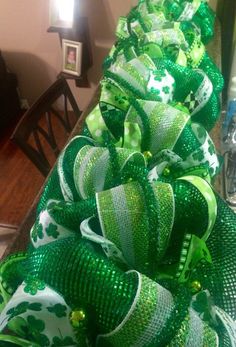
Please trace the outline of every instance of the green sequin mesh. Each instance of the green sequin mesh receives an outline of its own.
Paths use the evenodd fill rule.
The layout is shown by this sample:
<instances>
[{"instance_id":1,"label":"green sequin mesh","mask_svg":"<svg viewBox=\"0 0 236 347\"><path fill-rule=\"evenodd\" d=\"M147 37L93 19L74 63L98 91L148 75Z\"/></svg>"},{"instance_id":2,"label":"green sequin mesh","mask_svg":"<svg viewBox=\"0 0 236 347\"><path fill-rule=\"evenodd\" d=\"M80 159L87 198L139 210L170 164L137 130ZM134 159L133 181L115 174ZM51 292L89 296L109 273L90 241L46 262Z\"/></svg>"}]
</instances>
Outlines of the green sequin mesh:
<instances>
[{"instance_id":1,"label":"green sequin mesh","mask_svg":"<svg viewBox=\"0 0 236 347\"><path fill-rule=\"evenodd\" d=\"M79 232L80 224L83 220L97 214L96 207L96 203L94 198L88 200L72 203L66 203L62 201L57 204L50 210L50 215L54 218L55 222L69 229Z\"/></svg>"},{"instance_id":2,"label":"green sequin mesh","mask_svg":"<svg viewBox=\"0 0 236 347\"><path fill-rule=\"evenodd\" d=\"M213 38L214 34L214 28L215 14L213 10L209 7L207 3L201 3L201 4L196 14L193 18L193 23L197 25L197 26L201 28L201 35L202 41L205 45L206 44Z\"/></svg>"},{"instance_id":3,"label":"green sequin mesh","mask_svg":"<svg viewBox=\"0 0 236 347\"><path fill-rule=\"evenodd\" d=\"M224 80L220 71L218 68L209 56L207 52L205 52L204 57L199 67L201 69L205 72L212 82L215 92L218 93L222 91L224 84Z\"/></svg>"},{"instance_id":4,"label":"green sequin mesh","mask_svg":"<svg viewBox=\"0 0 236 347\"><path fill-rule=\"evenodd\" d=\"M235 320L236 318L235 282L236 274L236 267L231 264L235 264L236 260L235 244L236 230L235 214L220 197L217 196L217 201L218 211L215 226L207 242L208 247L212 257L213 264L210 266L201 266L197 272L197 275L204 287L209 289L214 298L215 304L222 308Z\"/></svg>"},{"instance_id":5,"label":"green sequin mesh","mask_svg":"<svg viewBox=\"0 0 236 347\"><path fill-rule=\"evenodd\" d=\"M184 128L174 147L174 152L180 156L181 158L186 159L188 155L192 153L194 150L200 146L200 144L198 140L194 134L192 130L191 125L192 124L188 123L187 124Z\"/></svg>"},{"instance_id":6,"label":"green sequin mesh","mask_svg":"<svg viewBox=\"0 0 236 347\"><path fill-rule=\"evenodd\" d=\"M24 266L26 273L30 273L54 288L61 293L67 302L72 308L80 306L81 303L87 307L91 307L93 311L93 322L97 322L100 332L107 332L115 328L122 320L132 303L136 291L137 283L137 279L125 274L104 257L98 253L94 252L93 248L81 239L74 237L58 241L54 244L49 244L33 252L25 263Z\"/></svg>"},{"instance_id":7,"label":"green sequin mesh","mask_svg":"<svg viewBox=\"0 0 236 347\"><path fill-rule=\"evenodd\" d=\"M172 182L175 199L175 218L168 249L163 263L174 262L179 261L180 251L182 245L184 234L189 233L197 235L200 238L206 230L208 221L207 204L203 196L196 187L189 183L189 182L179 180ZM174 250L172 245L176 245L175 246ZM194 204L191 202L195 201Z\"/></svg>"},{"instance_id":8,"label":"green sequin mesh","mask_svg":"<svg viewBox=\"0 0 236 347\"><path fill-rule=\"evenodd\" d=\"M61 192L59 186L60 188L59 178L57 172L57 167L55 166L49 178L42 194L40 198L40 200L37 207L37 215L43 210L46 208L47 203L49 199L62 200L63 200L63 196Z\"/></svg>"},{"instance_id":9,"label":"green sequin mesh","mask_svg":"<svg viewBox=\"0 0 236 347\"><path fill-rule=\"evenodd\" d=\"M155 63L158 70L162 67L166 67L169 72L174 76L175 80L176 86L174 94L174 100L178 102L184 102L186 98L191 91L195 93L204 77L198 73L194 70L181 66L170 61L170 60L166 61L162 59L163 60L156 60ZM192 117L192 120L201 123L208 131L212 129L216 122L219 116L220 109L220 105L219 98L215 93L212 93L209 100L203 108Z\"/></svg>"}]
</instances>

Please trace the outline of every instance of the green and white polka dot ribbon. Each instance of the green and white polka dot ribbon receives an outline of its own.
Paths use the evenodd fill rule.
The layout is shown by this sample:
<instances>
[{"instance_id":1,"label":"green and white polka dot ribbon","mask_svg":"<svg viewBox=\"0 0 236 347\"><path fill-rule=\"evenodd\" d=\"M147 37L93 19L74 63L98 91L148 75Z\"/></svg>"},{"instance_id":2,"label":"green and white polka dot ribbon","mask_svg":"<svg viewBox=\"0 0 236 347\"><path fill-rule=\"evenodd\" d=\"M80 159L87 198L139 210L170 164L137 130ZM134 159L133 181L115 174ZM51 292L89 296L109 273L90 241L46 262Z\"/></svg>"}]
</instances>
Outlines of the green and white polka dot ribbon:
<instances>
[{"instance_id":1,"label":"green and white polka dot ribbon","mask_svg":"<svg viewBox=\"0 0 236 347\"><path fill-rule=\"evenodd\" d=\"M103 118L99 105L96 105L96 106L87 117L86 120L86 124L93 138L97 143L104 144L103 133L105 133L109 132L109 130ZM111 137L115 140L115 139L110 132Z\"/></svg>"}]
</instances>

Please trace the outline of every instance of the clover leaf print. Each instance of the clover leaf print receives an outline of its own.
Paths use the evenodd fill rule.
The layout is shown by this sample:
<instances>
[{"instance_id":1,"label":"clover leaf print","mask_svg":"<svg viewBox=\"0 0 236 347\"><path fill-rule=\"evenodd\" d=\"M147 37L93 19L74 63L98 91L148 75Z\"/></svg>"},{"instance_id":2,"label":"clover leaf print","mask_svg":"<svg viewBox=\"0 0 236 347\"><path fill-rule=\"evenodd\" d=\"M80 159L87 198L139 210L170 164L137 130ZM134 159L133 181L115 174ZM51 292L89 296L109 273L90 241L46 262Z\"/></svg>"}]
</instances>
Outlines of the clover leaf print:
<instances>
[{"instance_id":1,"label":"clover leaf print","mask_svg":"<svg viewBox=\"0 0 236 347\"><path fill-rule=\"evenodd\" d=\"M116 95L115 97L115 101L116 101L120 104L124 104L127 99L125 96L121 95Z\"/></svg>"},{"instance_id":2,"label":"clover leaf print","mask_svg":"<svg viewBox=\"0 0 236 347\"><path fill-rule=\"evenodd\" d=\"M58 304L53 305L55 306L47 307L47 309L48 311L55 314L58 318L64 317L66 316L66 312L67 308L66 306L58 303Z\"/></svg>"},{"instance_id":3,"label":"clover leaf print","mask_svg":"<svg viewBox=\"0 0 236 347\"><path fill-rule=\"evenodd\" d=\"M34 242L37 242L38 238L41 239L43 239L43 227L41 223L36 222L33 227L31 231L31 236Z\"/></svg>"},{"instance_id":4,"label":"clover leaf print","mask_svg":"<svg viewBox=\"0 0 236 347\"><path fill-rule=\"evenodd\" d=\"M157 81L162 81L163 77L166 77L166 75L164 71L162 70L158 70L154 72L155 78L153 78Z\"/></svg>"},{"instance_id":5,"label":"clover leaf print","mask_svg":"<svg viewBox=\"0 0 236 347\"><path fill-rule=\"evenodd\" d=\"M39 291L37 290L41 290L45 289L46 286L44 282L38 279L31 278L29 277L26 281L26 285L24 289L24 292L29 294L34 295Z\"/></svg>"},{"instance_id":6,"label":"clover leaf print","mask_svg":"<svg viewBox=\"0 0 236 347\"><path fill-rule=\"evenodd\" d=\"M45 328L45 324L42 320L38 319L37 319L33 316L29 315L26 320L24 318L20 317L16 317L11 320L8 324L8 328L19 336L23 338L27 339L36 343L42 347L50 346L50 342L46 335L42 334Z\"/></svg>"},{"instance_id":7,"label":"clover leaf print","mask_svg":"<svg viewBox=\"0 0 236 347\"><path fill-rule=\"evenodd\" d=\"M45 328L45 324L42 320L38 319L37 319L33 316L31 315L27 317L27 320L30 326L30 330L33 334L33 332L39 332L37 331L42 332Z\"/></svg>"},{"instance_id":8,"label":"clover leaf print","mask_svg":"<svg viewBox=\"0 0 236 347\"><path fill-rule=\"evenodd\" d=\"M45 323L42 320L38 319L31 315L27 317L27 338L28 338L38 343L41 347L49 346L50 342L46 335L42 334L40 334L44 331L45 327Z\"/></svg>"},{"instance_id":9,"label":"clover leaf print","mask_svg":"<svg viewBox=\"0 0 236 347\"><path fill-rule=\"evenodd\" d=\"M16 334L21 337L25 337L27 329L27 323L24 318L20 317L14 317L8 322L7 327L10 330Z\"/></svg>"},{"instance_id":10,"label":"clover leaf print","mask_svg":"<svg viewBox=\"0 0 236 347\"><path fill-rule=\"evenodd\" d=\"M165 94L169 94L170 92L170 87L168 86L164 86L162 89L162 90Z\"/></svg>"},{"instance_id":11,"label":"clover leaf print","mask_svg":"<svg viewBox=\"0 0 236 347\"><path fill-rule=\"evenodd\" d=\"M57 239L58 235L59 237L58 227L55 225L51 223L47 226L46 231L47 234L50 238L50 236L54 238L55 239Z\"/></svg>"},{"instance_id":12,"label":"clover leaf print","mask_svg":"<svg viewBox=\"0 0 236 347\"><path fill-rule=\"evenodd\" d=\"M16 316L17 316L26 312L29 306L29 302L23 302L17 305L17 306L10 309L5 313L8 315L10 315L9 319L11 319Z\"/></svg>"},{"instance_id":13,"label":"clover leaf print","mask_svg":"<svg viewBox=\"0 0 236 347\"><path fill-rule=\"evenodd\" d=\"M205 155L204 157L204 151L201 149L199 150L195 153L192 155L192 156L195 161L199 161L200 162L204 159Z\"/></svg>"},{"instance_id":14,"label":"clover leaf print","mask_svg":"<svg viewBox=\"0 0 236 347\"><path fill-rule=\"evenodd\" d=\"M53 343L51 347L58 347L71 346L75 346L76 344L76 342L70 337L68 336L64 338L54 337L52 341L53 341Z\"/></svg>"},{"instance_id":15,"label":"clover leaf print","mask_svg":"<svg viewBox=\"0 0 236 347\"><path fill-rule=\"evenodd\" d=\"M37 311L41 311L42 307L42 304L40 303L31 303L24 301L26 302L22 302L15 307L14 307L10 309L5 313L8 315L10 315L9 319L13 319L12 318L22 314L26 312L27 312L27 310Z\"/></svg>"},{"instance_id":16,"label":"clover leaf print","mask_svg":"<svg viewBox=\"0 0 236 347\"><path fill-rule=\"evenodd\" d=\"M199 138L200 139L205 138L206 133L205 129L201 126L199 126L197 127L197 131Z\"/></svg>"},{"instance_id":17,"label":"clover leaf print","mask_svg":"<svg viewBox=\"0 0 236 347\"><path fill-rule=\"evenodd\" d=\"M209 139L208 141L208 146L209 144L208 150L211 155L213 155L215 152L215 148L213 144Z\"/></svg>"}]
</instances>

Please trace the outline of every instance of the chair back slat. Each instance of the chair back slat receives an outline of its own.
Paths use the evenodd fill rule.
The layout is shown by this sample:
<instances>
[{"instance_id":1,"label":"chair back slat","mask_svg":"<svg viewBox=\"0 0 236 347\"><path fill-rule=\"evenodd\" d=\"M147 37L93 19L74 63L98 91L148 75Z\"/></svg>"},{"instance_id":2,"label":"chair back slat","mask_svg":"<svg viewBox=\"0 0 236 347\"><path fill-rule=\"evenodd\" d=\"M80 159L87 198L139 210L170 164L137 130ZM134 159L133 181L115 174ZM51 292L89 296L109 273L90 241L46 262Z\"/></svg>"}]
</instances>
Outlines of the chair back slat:
<instances>
[{"instance_id":1,"label":"chair back slat","mask_svg":"<svg viewBox=\"0 0 236 347\"><path fill-rule=\"evenodd\" d=\"M53 129L51 117L52 117L52 115L51 111L47 111L45 115L47 125L48 135L48 142L56 156L60 153L59 152L58 144L57 144Z\"/></svg>"},{"instance_id":2,"label":"chair back slat","mask_svg":"<svg viewBox=\"0 0 236 347\"><path fill-rule=\"evenodd\" d=\"M47 176L56 158L59 154L67 139L73 127L71 116L73 115L75 124L82 113L77 104L65 78L61 77L52 84L26 112L14 131L14 132L11 138L23 151L36 166L44 176ZM63 102L61 103L57 102L63 97ZM53 158L48 152L53 151ZM72 112L68 109L70 104ZM62 136L64 140L62 144Z\"/></svg>"},{"instance_id":3,"label":"chair back slat","mask_svg":"<svg viewBox=\"0 0 236 347\"><path fill-rule=\"evenodd\" d=\"M47 135L46 132L40 127L38 127L36 131L35 129L32 134L35 142L36 150L41 157L43 161L47 162L48 166L49 164L49 163L47 159L44 151L41 142L39 135L40 132L46 139Z\"/></svg>"}]
</instances>

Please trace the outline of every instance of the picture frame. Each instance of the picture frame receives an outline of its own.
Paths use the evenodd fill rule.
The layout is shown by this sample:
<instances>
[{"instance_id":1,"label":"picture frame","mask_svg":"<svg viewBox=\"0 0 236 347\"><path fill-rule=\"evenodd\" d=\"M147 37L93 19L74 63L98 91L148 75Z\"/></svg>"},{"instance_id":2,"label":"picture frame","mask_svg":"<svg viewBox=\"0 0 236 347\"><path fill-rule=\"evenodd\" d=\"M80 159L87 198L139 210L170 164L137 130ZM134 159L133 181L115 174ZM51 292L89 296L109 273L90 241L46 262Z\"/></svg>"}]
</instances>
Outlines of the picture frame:
<instances>
[{"instance_id":1,"label":"picture frame","mask_svg":"<svg viewBox=\"0 0 236 347\"><path fill-rule=\"evenodd\" d=\"M77 76L81 76L82 55L82 43L80 42L63 39L62 40L62 57L63 55L62 64L62 71L65 73Z\"/></svg>"},{"instance_id":2,"label":"picture frame","mask_svg":"<svg viewBox=\"0 0 236 347\"><path fill-rule=\"evenodd\" d=\"M74 0L63 0L60 2L57 0L50 0L49 7L49 22L50 28L66 28L70 29L73 27L74 15Z\"/></svg>"}]
</instances>

